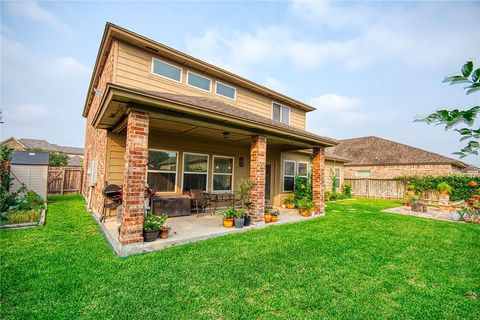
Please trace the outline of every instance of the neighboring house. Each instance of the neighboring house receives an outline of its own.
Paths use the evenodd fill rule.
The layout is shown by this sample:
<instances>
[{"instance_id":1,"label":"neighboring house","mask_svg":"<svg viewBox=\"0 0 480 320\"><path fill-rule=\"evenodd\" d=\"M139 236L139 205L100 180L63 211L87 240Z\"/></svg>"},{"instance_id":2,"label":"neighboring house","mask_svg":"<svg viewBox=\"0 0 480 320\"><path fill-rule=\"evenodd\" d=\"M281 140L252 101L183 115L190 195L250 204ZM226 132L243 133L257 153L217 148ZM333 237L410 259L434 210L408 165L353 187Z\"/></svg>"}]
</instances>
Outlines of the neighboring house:
<instances>
[{"instance_id":1,"label":"neighboring house","mask_svg":"<svg viewBox=\"0 0 480 320\"><path fill-rule=\"evenodd\" d=\"M44 140L34 139L23 139L25 138L18 139L14 137L10 137L0 143L1 144L7 144L16 150L41 150L49 152L56 152L68 155L68 166L82 166L83 159L84 153L84 149L76 147L61 146L56 144L52 144Z\"/></svg>"},{"instance_id":2,"label":"neighboring house","mask_svg":"<svg viewBox=\"0 0 480 320\"><path fill-rule=\"evenodd\" d=\"M10 168L10 175L12 179L12 184L10 188L11 191L15 191L23 185L27 186L27 189L35 192L40 195L43 199L47 198L48 169L49 165L49 152L18 151L13 152Z\"/></svg>"},{"instance_id":3,"label":"neighboring house","mask_svg":"<svg viewBox=\"0 0 480 320\"><path fill-rule=\"evenodd\" d=\"M266 201L278 206L292 192L295 178L313 173L313 189L317 212L323 212L323 199L325 168L325 148L337 145L336 140L305 131L306 113L315 110L313 107L210 64L120 27L107 23L101 43L88 91L83 113L87 120L84 168L86 172L84 194L90 207L97 214L102 211L103 199L102 190L106 182L122 185L124 191L122 220L119 239L122 244L142 241L145 181L162 196L175 197L190 189L200 189L214 193L230 193L238 190L237 185L241 178L252 177L256 182L252 194L253 221L262 222Z\"/></svg>"},{"instance_id":4,"label":"neighboring house","mask_svg":"<svg viewBox=\"0 0 480 320\"><path fill-rule=\"evenodd\" d=\"M338 145L332 148L327 148L327 153L347 158L352 160L344 165L344 178L368 178L389 179L403 175L434 175L432 176L455 174L462 174L466 170L475 171L474 169L463 162L421 149L374 136L340 140Z\"/></svg>"}]
</instances>

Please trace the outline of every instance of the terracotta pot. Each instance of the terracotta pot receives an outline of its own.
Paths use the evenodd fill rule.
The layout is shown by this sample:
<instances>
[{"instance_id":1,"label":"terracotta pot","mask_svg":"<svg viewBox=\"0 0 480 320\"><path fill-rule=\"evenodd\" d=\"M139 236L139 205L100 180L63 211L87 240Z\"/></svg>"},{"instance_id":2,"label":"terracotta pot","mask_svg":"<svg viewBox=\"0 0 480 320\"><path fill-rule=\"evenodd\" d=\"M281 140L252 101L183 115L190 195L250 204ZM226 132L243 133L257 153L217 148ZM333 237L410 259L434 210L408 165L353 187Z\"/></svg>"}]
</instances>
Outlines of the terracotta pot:
<instances>
[{"instance_id":1,"label":"terracotta pot","mask_svg":"<svg viewBox=\"0 0 480 320\"><path fill-rule=\"evenodd\" d=\"M234 219L223 219L223 223L224 227L230 228L233 227L234 221Z\"/></svg>"},{"instance_id":2,"label":"terracotta pot","mask_svg":"<svg viewBox=\"0 0 480 320\"><path fill-rule=\"evenodd\" d=\"M265 214L264 217L265 223L270 223L272 220L272 216L269 214Z\"/></svg>"},{"instance_id":3,"label":"terracotta pot","mask_svg":"<svg viewBox=\"0 0 480 320\"><path fill-rule=\"evenodd\" d=\"M305 217L309 217L310 215L310 211L308 210L304 210L300 212L301 215Z\"/></svg>"},{"instance_id":4,"label":"terracotta pot","mask_svg":"<svg viewBox=\"0 0 480 320\"><path fill-rule=\"evenodd\" d=\"M278 220L278 216L271 216L271 222L277 222Z\"/></svg>"},{"instance_id":5,"label":"terracotta pot","mask_svg":"<svg viewBox=\"0 0 480 320\"><path fill-rule=\"evenodd\" d=\"M473 196L474 200L480 200L480 195L475 195Z\"/></svg>"},{"instance_id":6,"label":"terracotta pot","mask_svg":"<svg viewBox=\"0 0 480 320\"><path fill-rule=\"evenodd\" d=\"M294 208L294 204L288 204L286 205L287 209L293 209Z\"/></svg>"},{"instance_id":7,"label":"terracotta pot","mask_svg":"<svg viewBox=\"0 0 480 320\"><path fill-rule=\"evenodd\" d=\"M478 186L478 183L475 181L470 181L469 184L470 187L474 188Z\"/></svg>"},{"instance_id":8,"label":"terracotta pot","mask_svg":"<svg viewBox=\"0 0 480 320\"><path fill-rule=\"evenodd\" d=\"M441 190L439 191L440 195L446 195L447 193L447 191L445 190Z\"/></svg>"},{"instance_id":9,"label":"terracotta pot","mask_svg":"<svg viewBox=\"0 0 480 320\"><path fill-rule=\"evenodd\" d=\"M330 201L331 196L330 198L330 196L325 196L325 201Z\"/></svg>"},{"instance_id":10,"label":"terracotta pot","mask_svg":"<svg viewBox=\"0 0 480 320\"><path fill-rule=\"evenodd\" d=\"M162 229L160 232L160 237L161 239L165 239L168 238L169 234L169 231L171 230L167 229Z\"/></svg>"}]
</instances>

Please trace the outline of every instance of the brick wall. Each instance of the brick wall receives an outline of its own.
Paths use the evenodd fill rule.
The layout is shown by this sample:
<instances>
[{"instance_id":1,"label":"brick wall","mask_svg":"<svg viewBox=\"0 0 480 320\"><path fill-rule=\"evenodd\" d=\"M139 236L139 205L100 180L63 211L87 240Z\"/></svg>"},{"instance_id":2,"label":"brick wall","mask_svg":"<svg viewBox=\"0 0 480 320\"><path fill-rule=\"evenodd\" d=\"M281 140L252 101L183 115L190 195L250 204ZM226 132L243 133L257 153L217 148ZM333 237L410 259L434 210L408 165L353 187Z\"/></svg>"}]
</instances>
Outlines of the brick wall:
<instances>
[{"instance_id":1,"label":"brick wall","mask_svg":"<svg viewBox=\"0 0 480 320\"><path fill-rule=\"evenodd\" d=\"M255 182L251 192L252 210L253 217L252 218L254 222L260 222L264 220L265 202L265 181L266 159L267 142L265 136L253 136L251 142L250 169L250 176Z\"/></svg>"},{"instance_id":2,"label":"brick wall","mask_svg":"<svg viewBox=\"0 0 480 320\"><path fill-rule=\"evenodd\" d=\"M97 183L93 189L93 193L91 199L91 207L97 214L101 212L103 204L103 199L102 190L104 186L105 178L105 171L107 147L107 131L104 129L95 129L92 125L93 118L99 107L101 99L99 95L94 95L87 118L85 138L84 161L83 160L84 172L86 173L91 160L98 160L97 177ZM107 83L113 82L114 62L115 56L117 49L117 42L113 41L104 67L101 73L97 87L99 89L105 91ZM88 175L84 173L83 188L83 193L87 197L90 189L88 185Z\"/></svg>"},{"instance_id":3,"label":"brick wall","mask_svg":"<svg viewBox=\"0 0 480 320\"><path fill-rule=\"evenodd\" d=\"M324 193L325 167L325 149L320 147L313 148L312 161L312 183L313 199L315 203L315 212L318 214L324 212Z\"/></svg>"},{"instance_id":4,"label":"brick wall","mask_svg":"<svg viewBox=\"0 0 480 320\"><path fill-rule=\"evenodd\" d=\"M396 165L362 166L349 166L347 163L344 167L344 178L356 178L356 171L361 170L361 171L368 170L371 172L370 178L387 179L391 179L398 176L405 175L431 175L436 176L454 174L458 174L458 171L451 167L453 166L448 164L442 165L437 165L433 164L429 165Z\"/></svg>"},{"instance_id":5,"label":"brick wall","mask_svg":"<svg viewBox=\"0 0 480 320\"><path fill-rule=\"evenodd\" d=\"M143 241L142 229L143 229L144 210L145 188L148 158L148 143L149 121L148 113L135 111L131 111L128 115L128 119L125 156L125 165L123 195L123 203L122 220L119 239L122 244L126 244Z\"/></svg>"}]
</instances>

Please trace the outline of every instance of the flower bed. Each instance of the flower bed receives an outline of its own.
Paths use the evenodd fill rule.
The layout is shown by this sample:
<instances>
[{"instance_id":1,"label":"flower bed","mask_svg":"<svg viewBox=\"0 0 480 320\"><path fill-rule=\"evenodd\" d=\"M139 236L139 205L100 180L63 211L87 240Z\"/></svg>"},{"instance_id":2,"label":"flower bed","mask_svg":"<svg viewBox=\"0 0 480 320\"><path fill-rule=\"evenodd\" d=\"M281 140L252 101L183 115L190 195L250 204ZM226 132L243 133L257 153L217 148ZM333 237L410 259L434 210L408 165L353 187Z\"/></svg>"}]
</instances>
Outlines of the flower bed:
<instances>
[{"instance_id":1,"label":"flower bed","mask_svg":"<svg viewBox=\"0 0 480 320\"><path fill-rule=\"evenodd\" d=\"M47 205L39 195L32 191L28 190L23 186L14 192L8 192L2 187L0 187L0 228L19 228L43 225L45 221L45 216Z\"/></svg>"}]
</instances>

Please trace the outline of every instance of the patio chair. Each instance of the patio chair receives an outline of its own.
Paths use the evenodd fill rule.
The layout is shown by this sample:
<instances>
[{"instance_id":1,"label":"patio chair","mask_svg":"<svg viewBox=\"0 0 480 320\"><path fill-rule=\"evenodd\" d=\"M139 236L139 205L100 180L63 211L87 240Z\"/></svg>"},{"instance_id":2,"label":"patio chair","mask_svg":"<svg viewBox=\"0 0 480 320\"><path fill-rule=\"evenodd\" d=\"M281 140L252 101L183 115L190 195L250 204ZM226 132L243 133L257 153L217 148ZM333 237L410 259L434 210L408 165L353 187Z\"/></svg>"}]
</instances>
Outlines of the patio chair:
<instances>
[{"instance_id":1,"label":"patio chair","mask_svg":"<svg viewBox=\"0 0 480 320\"><path fill-rule=\"evenodd\" d=\"M196 209L197 215L198 218L201 214L205 214L207 209L211 209L212 207L215 203L214 199L207 193L203 192L203 190L201 189L191 189L190 192L191 201L192 205L192 211Z\"/></svg>"}]
</instances>

